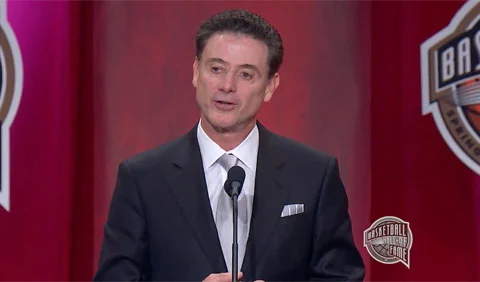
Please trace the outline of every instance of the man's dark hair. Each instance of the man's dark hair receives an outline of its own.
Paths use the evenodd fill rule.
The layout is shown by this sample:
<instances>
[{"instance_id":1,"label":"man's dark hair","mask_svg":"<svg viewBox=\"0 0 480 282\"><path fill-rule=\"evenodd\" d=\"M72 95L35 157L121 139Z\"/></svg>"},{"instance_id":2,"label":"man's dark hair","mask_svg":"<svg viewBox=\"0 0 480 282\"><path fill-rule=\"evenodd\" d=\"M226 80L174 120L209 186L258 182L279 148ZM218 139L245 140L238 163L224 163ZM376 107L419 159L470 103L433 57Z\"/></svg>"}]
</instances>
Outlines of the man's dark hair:
<instances>
[{"instance_id":1,"label":"man's dark hair","mask_svg":"<svg viewBox=\"0 0 480 282\"><path fill-rule=\"evenodd\" d=\"M207 41L216 33L227 32L231 32L237 34L243 34L254 38L263 42L267 45L268 49L269 78L273 76L279 69L283 60L283 45L281 37L277 30L259 15L245 10L228 10L217 14L208 19L201 25L196 34L195 45L196 43L196 57L200 60Z\"/></svg>"}]
</instances>

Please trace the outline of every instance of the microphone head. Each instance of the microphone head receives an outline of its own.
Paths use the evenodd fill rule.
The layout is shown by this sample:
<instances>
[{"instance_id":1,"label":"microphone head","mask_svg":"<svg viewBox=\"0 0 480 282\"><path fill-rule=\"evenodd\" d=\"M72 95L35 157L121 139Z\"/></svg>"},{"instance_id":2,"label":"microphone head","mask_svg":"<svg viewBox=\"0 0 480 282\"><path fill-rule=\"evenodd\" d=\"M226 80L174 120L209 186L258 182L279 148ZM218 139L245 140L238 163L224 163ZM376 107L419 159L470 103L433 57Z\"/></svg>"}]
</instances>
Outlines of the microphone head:
<instances>
[{"instance_id":1,"label":"microphone head","mask_svg":"<svg viewBox=\"0 0 480 282\"><path fill-rule=\"evenodd\" d=\"M228 172L227 179L224 185L225 192L231 197L235 192L238 197L240 193L244 183L245 177L245 172L243 168L239 166L234 166L230 168Z\"/></svg>"}]
</instances>

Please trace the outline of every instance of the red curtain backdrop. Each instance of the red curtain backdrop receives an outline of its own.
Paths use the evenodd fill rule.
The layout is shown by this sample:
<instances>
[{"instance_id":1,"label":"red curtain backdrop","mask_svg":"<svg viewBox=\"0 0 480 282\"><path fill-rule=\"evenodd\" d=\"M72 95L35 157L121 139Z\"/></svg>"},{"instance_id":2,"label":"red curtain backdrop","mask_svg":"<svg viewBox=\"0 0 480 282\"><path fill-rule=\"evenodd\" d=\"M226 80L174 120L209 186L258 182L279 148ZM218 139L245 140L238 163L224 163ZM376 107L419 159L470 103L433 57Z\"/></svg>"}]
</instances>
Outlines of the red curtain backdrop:
<instances>
[{"instance_id":1,"label":"red curtain backdrop","mask_svg":"<svg viewBox=\"0 0 480 282\"><path fill-rule=\"evenodd\" d=\"M0 280L91 280L97 264L104 225L119 161L181 135L191 128L199 117L191 83L194 54L194 34L201 21L213 14L228 8L246 8L262 14L280 30L285 44L285 60L280 72L281 83L271 102L262 109L260 120L269 128L338 157L342 176L349 196L354 235L367 267L366 280L480 280L480 178L458 160L442 139L431 116L421 115L420 44L448 24L463 2L405 1L398 2L334 1L303 2L133 1L54 2L9 0L7 15L20 45L24 66L24 88L17 116L11 128L11 211L0 210ZM391 215L409 222L414 236L409 270L402 264L386 265L373 260L363 246L363 231L380 217Z\"/></svg>"},{"instance_id":2,"label":"red curtain backdrop","mask_svg":"<svg viewBox=\"0 0 480 282\"><path fill-rule=\"evenodd\" d=\"M78 34L75 26L79 19L73 9L73 4L67 2L7 1L7 17L17 38L23 61L24 77L22 95L17 114L10 131L10 183L10 213L0 207L0 280L6 281L21 280L64 280L70 278L70 258L72 242L72 215L74 211L74 192L76 172L76 153L79 146L76 115L78 110L77 103L79 96L77 90L80 83L78 68L79 57Z\"/></svg>"},{"instance_id":3,"label":"red curtain backdrop","mask_svg":"<svg viewBox=\"0 0 480 282\"><path fill-rule=\"evenodd\" d=\"M391 214L410 222L414 238L411 253L411 269L401 265L382 265L372 262L371 276L372 280L407 280L468 281L480 279L478 252L478 247L480 236L477 232L479 218L475 216L475 208L480 202L475 202L475 193L480 187L475 184L478 180L478 176L461 162L448 147L439 133L431 115L422 116L421 103L420 48L421 43L448 25L455 14L464 2L442 2L420 1L385 2L379 1L372 5L372 28L372 55L371 130L372 219Z\"/></svg>"}]
</instances>

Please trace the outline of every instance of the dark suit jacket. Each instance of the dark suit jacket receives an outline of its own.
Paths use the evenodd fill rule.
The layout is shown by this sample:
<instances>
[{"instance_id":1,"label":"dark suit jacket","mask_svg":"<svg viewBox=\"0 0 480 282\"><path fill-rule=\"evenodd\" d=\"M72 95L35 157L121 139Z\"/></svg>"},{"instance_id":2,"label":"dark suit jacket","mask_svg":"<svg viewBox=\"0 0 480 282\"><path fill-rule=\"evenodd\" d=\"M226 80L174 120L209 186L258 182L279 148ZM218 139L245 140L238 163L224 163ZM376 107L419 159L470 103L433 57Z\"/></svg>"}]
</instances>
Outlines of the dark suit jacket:
<instances>
[{"instance_id":1,"label":"dark suit jacket","mask_svg":"<svg viewBox=\"0 0 480 282\"><path fill-rule=\"evenodd\" d=\"M159 281L173 280L200 281L211 273L227 272L211 210L195 128L186 135L162 146L134 157L121 163L106 225L98 271L93 280L138 280L143 279ZM259 147L254 199L249 238L243 266L244 281L259 279L270 281L328 280L364 280L364 265L353 241L346 194L340 178L336 159L313 150L297 142L274 134L259 124ZM304 204L304 213L286 217L279 217L285 204Z\"/></svg>"}]
</instances>

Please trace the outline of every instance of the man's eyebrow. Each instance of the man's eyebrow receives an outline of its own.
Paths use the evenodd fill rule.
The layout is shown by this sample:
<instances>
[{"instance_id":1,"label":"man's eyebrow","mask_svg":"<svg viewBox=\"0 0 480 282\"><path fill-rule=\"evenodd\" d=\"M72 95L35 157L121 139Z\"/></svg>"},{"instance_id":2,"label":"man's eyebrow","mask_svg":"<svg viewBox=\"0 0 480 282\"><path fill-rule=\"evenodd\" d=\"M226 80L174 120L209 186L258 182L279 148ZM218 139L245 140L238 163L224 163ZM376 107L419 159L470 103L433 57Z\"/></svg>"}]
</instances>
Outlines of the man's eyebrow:
<instances>
[{"instance_id":1,"label":"man's eyebrow","mask_svg":"<svg viewBox=\"0 0 480 282\"><path fill-rule=\"evenodd\" d=\"M244 68L253 70L259 73L260 73L259 69L254 65L250 64L243 64L238 67L240 68ZM205 62L210 63L215 63L228 64L227 62L220 58L210 58Z\"/></svg>"},{"instance_id":2,"label":"man's eyebrow","mask_svg":"<svg viewBox=\"0 0 480 282\"><path fill-rule=\"evenodd\" d=\"M219 58L210 58L205 62L210 63L215 62L223 64L227 64L223 59Z\"/></svg>"},{"instance_id":3,"label":"man's eyebrow","mask_svg":"<svg viewBox=\"0 0 480 282\"><path fill-rule=\"evenodd\" d=\"M259 69L254 65L248 64L243 64L239 66L241 67L239 68L244 68L251 69L259 73L260 73Z\"/></svg>"}]
</instances>

